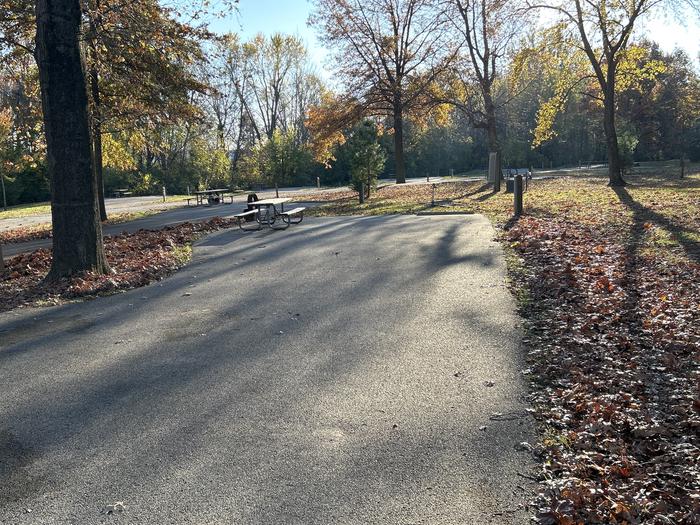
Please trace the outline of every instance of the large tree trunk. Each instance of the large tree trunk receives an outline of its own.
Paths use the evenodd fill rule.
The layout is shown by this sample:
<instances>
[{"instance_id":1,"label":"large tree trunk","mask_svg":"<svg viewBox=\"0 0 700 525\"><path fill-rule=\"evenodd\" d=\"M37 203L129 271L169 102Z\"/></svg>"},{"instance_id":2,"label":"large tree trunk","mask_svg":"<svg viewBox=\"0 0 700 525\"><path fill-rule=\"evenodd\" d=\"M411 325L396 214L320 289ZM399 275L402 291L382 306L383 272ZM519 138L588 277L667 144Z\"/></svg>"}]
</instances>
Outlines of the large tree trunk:
<instances>
[{"instance_id":1,"label":"large tree trunk","mask_svg":"<svg viewBox=\"0 0 700 525\"><path fill-rule=\"evenodd\" d=\"M102 241L102 234L97 207L97 189L94 177L86 82L79 42L81 11L79 0L38 0L36 6L37 29L36 38L36 56L39 72L46 139L48 172L51 181L53 242L53 262L47 280L55 280L85 271L108 272Z\"/></svg>"},{"instance_id":2,"label":"large tree trunk","mask_svg":"<svg viewBox=\"0 0 700 525\"><path fill-rule=\"evenodd\" d=\"M394 122L394 135L395 157L396 183L401 184L406 182L406 176L404 152L403 129L403 105L400 95L395 95L394 98L393 116Z\"/></svg>"},{"instance_id":3,"label":"large tree trunk","mask_svg":"<svg viewBox=\"0 0 700 525\"><path fill-rule=\"evenodd\" d=\"M608 72L608 80L604 95L604 130L606 138L607 153L609 166L609 186L618 187L625 186L626 184L622 176L623 165L620 156L618 140L616 129L615 87L614 70Z\"/></svg>"}]
</instances>

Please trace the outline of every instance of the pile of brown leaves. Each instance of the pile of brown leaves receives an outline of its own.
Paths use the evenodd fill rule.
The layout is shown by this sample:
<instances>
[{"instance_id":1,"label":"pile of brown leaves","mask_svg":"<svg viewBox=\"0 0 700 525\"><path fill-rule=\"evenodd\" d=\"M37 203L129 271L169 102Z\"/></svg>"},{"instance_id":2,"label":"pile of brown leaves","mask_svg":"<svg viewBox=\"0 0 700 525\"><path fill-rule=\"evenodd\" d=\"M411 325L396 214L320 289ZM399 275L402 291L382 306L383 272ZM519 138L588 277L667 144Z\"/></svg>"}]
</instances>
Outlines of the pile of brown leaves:
<instances>
[{"instance_id":1,"label":"pile of brown leaves","mask_svg":"<svg viewBox=\"0 0 700 525\"><path fill-rule=\"evenodd\" d=\"M613 236L600 225L562 219L522 218L505 236L525 264L518 288L525 296L522 309L528 324L529 371L534 381L533 401L549 431L543 446L544 480L539 502L538 521L545 524L700 524L700 265L695 255L672 258L639 249L656 227L649 223L631 227L629 236Z\"/></svg>"},{"instance_id":2,"label":"pile of brown leaves","mask_svg":"<svg viewBox=\"0 0 700 525\"><path fill-rule=\"evenodd\" d=\"M109 275L85 274L50 284L42 282L51 267L51 251L46 249L16 256L6 262L6 270L0 277L0 312L24 306L55 304L79 298L94 297L143 286L166 277L187 262L190 253L184 248L203 234L235 226L235 220L216 218L201 223L186 223L156 231L142 230L135 233L126 233L105 238L105 252L113 273Z\"/></svg>"}]
</instances>

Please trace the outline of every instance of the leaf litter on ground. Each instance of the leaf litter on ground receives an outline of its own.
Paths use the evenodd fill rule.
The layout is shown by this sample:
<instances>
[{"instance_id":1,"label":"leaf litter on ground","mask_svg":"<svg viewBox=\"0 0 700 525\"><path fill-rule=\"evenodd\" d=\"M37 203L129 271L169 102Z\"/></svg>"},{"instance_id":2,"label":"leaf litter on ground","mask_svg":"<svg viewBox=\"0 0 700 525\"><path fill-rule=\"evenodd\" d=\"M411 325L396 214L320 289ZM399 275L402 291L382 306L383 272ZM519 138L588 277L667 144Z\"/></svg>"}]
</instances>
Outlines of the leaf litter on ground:
<instances>
[{"instance_id":1,"label":"leaf litter on ground","mask_svg":"<svg viewBox=\"0 0 700 525\"><path fill-rule=\"evenodd\" d=\"M214 218L202 223L186 223L158 230L145 230L104 237L105 252L113 273L106 275L87 273L48 284L43 281L51 266L51 249L42 249L18 255L6 261L6 271L0 275L0 311L7 311L18 307L54 305L73 300L111 294L147 285L170 275L187 262L190 256L189 245L204 234L235 226L234 219Z\"/></svg>"}]
</instances>

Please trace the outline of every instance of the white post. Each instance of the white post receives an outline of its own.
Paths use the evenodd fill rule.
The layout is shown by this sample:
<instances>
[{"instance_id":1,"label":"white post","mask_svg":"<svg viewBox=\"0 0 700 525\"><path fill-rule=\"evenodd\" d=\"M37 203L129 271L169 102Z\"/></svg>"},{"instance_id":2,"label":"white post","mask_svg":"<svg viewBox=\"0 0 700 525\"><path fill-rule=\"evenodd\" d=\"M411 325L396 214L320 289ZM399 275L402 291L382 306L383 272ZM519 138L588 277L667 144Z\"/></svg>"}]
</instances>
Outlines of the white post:
<instances>
[{"instance_id":1,"label":"white post","mask_svg":"<svg viewBox=\"0 0 700 525\"><path fill-rule=\"evenodd\" d=\"M496 181L496 177L500 174L497 173L498 169L497 155L496 151L489 154L489 165L487 181L492 183Z\"/></svg>"},{"instance_id":2,"label":"white post","mask_svg":"<svg viewBox=\"0 0 700 525\"><path fill-rule=\"evenodd\" d=\"M320 177L317 176L316 179L317 185L317 189L320 189Z\"/></svg>"},{"instance_id":3,"label":"white post","mask_svg":"<svg viewBox=\"0 0 700 525\"><path fill-rule=\"evenodd\" d=\"M162 192L163 202L166 202L166 188L164 185L162 188Z\"/></svg>"}]
</instances>

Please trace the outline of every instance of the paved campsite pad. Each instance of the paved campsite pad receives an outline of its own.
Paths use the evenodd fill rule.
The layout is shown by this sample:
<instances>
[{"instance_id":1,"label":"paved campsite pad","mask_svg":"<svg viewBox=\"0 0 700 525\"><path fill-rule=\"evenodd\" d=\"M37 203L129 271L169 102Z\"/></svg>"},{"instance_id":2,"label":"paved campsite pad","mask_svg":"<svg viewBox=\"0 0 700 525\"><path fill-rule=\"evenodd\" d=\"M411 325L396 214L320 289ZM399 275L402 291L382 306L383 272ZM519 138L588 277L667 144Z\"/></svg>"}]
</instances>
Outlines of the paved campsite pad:
<instances>
[{"instance_id":1,"label":"paved campsite pad","mask_svg":"<svg viewBox=\"0 0 700 525\"><path fill-rule=\"evenodd\" d=\"M221 232L200 242L192 265L160 284L92 302L0 315L0 518L0 523L58 523L415 524L527 523L527 514L517 507L530 496L525 478L532 460L514 446L533 439L533 426L525 410L518 327L513 301L504 283L505 266L490 223L482 216L418 217L383 217L312 219L283 232ZM119 500L126 510L109 515L100 513Z\"/></svg>"}]
</instances>

